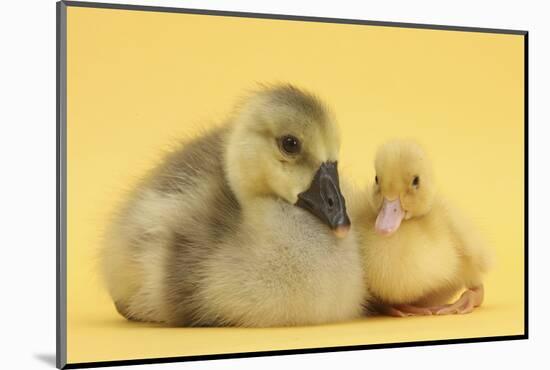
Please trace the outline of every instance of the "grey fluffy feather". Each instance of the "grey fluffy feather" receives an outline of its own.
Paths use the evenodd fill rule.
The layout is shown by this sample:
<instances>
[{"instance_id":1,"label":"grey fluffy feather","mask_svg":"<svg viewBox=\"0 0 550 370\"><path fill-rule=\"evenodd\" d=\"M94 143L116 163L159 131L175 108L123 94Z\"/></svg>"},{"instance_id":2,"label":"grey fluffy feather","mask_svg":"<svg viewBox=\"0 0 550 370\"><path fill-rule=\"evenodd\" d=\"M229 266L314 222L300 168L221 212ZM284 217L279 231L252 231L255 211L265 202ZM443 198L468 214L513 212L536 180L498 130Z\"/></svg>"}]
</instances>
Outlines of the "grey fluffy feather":
<instances>
[{"instance_id":1,"label":"grey fluffy feather","mask_svg":"<svg viewBox=\"0 0 550 370\"><path fill-rule=\"evenodd\" d=\"M343 240L336 238L327 227L306 211L275 197L266 197L247 207L251 216L245 217L243 206L229 184L226 164L226 151L233 123L229 123L183 145L165 158L138 186L114 220L107 234L103 257L103 267L107 285L119 312L128 319L162 322L172 325L195 326L277 326L310 324L351 319L360 315L366 294L358 246L353 232ZM325 122L324 108L294 87L271 89L271 98L278 104L293 107L317 122Z\"/></svg>"}]
</instances>

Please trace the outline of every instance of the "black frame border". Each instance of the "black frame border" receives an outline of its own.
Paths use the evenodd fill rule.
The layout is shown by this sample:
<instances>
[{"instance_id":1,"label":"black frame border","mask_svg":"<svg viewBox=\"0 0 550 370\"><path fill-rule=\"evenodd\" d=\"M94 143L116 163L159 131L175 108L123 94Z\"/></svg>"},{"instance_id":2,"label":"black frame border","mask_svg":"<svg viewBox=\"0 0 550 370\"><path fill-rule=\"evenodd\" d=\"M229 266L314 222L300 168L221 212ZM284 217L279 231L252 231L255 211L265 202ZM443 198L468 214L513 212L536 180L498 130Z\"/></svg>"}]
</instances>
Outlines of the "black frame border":
<instances>
[{"instance_id":1,"label":"black frame border","mask_svg":"<svg viewBox=\"0 0 550 370\"><path fill-rule=\"evenodd\" d=\"M62 1L56 3L56 158L56 337L56 368L63 369L90 368L116 366L181 362L222 359L257 357L349 351L375 349L488 342L500 341L523 340L529 338L528 239L529 230L528 217L528 186L529 182L528 147L529 138L528 121L529 102L528 95L529 82L528 31L524 30L501 29L379 21L260 13L136 5L74 1ZM524 36L524 334L516 335L466 338L373 344L282 350L185 356L89 362L67 363L67 294L66 290L67 274L66 208L67 204L66 174L67 116L67 7L79 7L124 10L177 13L231 17L314 22L436 30L520 35Z\"/></svg>"},{"instance_id":2,"label":"black frame border","mask_svg":"<svg viewBox=\"0 0 550 370\"><path fill-rule=\"evenodd\" d=\"M67 19L66 4L59 1L56 5L56 122L56 249L56 367L61 369L65 367L67 363L67 263L66 255L67 249L67 234L66 223L67 208L66 183L67 179L66 164L67 153L66 148L67 138L66 134L67 126L67 55L66 51L67 47Z\"/></svg>"}]
</instances>

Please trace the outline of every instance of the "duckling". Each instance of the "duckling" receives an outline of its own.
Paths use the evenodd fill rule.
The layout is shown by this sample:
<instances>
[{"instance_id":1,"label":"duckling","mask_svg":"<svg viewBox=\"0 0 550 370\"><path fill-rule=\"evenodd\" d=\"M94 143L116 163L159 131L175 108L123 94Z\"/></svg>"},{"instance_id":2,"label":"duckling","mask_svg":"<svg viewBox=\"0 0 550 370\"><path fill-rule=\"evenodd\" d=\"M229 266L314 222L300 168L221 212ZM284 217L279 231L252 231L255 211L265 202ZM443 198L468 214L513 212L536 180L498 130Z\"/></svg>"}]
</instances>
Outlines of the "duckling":
<instances>
[{"instance_id":1,"label":"duckling","mask_svg":"<svg viewBox=\"0 0 550 370\"><path fill-rule=\"evenodd\" d=\"M482 303L484 295L483 276L491 265L492 255L473 226L441 197L436 194L433 172L428 158L420 146L413 142L396 140L387 143L379 148L375 161L376 174L373 186L368 193L363 194L363 207L353 221L360 226L364 256L366 282L376 307L384 313L394 316L469 313ZM462 290L462 295L454 303L447 303Z\"/></svg>"},{"instance_id":2,"label":"duckling","mask_svg":"<svg viewBox=\"0 0 550 370\"><path fill-rule=\"evenodd\" d=\"M226 123L183 145L165 158L153 171L140 182L113 220L107 232L101 260L107 288L118 312L129 320L164 323L174 326L225 326L266 327L317 324L352 319L361 315L366 294L359 244L347 213L338 173L339 132L334 117L318 97L291 85L271 85L258 90L243 101Z\"/></svg>"}]
</instances>

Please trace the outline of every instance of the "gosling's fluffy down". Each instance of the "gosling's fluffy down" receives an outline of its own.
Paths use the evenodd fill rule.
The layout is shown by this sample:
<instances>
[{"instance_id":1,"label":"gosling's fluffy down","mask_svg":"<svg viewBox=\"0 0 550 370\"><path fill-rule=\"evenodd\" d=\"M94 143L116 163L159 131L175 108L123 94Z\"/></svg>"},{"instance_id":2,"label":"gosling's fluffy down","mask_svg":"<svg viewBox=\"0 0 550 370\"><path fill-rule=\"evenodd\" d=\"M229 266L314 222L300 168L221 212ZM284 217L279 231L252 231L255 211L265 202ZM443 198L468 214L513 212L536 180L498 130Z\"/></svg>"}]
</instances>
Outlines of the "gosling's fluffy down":
<instances>
[{"instance_id":1,"label":"gosling's fluffy down","mask_svg":"<svg viewBox=\"0 0 550 370\"><path fill-rule=\"evenodd\" d=\"M360 229L363 250L366 282L376 306L386 313L399 316L422 314L466 313L471 311L483 298L483 275L488 271L492 261L492 254L474 226L444 199L436 194L431 165L424 151L413 141L391 141L380 148L376 156L376 180L368 191L355 197L355 210L351 211L353 220ZM386 222L383 217L394 217L387 212L400 212L399 207L402 212L402 221ZM450 299L465 288L465 295L455 304L448 304ZM392 202L397 209L384 210ZM466 298L474 300L467 304Z\"/></svg>"},{"instance_id":2,"label":"gosling's fluffy down","mask_svg":"<svg viewBox=\"0 0 550 370\"><path fill-rule=\"evenodd\" d=\"M344 238L337 238L330 228L310 213L295 205L299 193L307 189L320 163L337 160L339 145L338 130L330 113L317 97L291 86L279 85L262 89L244 100L228 123L183 145L171 154L139 184L112 222L106 235L102 259L103 271L109 292L119 312L128 319L188 326L237 326L260 327L314 324L356 318L362 313L362 305L366 296L359 247L353 230ZM291 158L281 152L276 138L289 133L302 140L302 154Z\"/></svg>"}]
</instances>

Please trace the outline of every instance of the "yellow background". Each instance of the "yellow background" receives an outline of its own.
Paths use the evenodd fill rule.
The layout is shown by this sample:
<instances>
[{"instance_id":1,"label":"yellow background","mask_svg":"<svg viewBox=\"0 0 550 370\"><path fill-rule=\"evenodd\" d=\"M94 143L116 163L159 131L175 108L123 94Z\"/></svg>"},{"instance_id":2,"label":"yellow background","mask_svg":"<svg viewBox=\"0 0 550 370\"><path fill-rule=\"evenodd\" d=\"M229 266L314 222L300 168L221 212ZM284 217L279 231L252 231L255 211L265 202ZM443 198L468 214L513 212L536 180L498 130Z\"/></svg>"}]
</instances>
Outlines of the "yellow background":
<instances>
[{"instance_id":1,"label":"yellow background","mask_svg":"<svg viewBox=\"0 0 550 370\"><path fill-rule=\"evenodd\" d=\"M523 114L523 36L254 19L68 7L68 362L80 362L300 348L521 334L523 330L524 147ZM497 254L497 264L486 281L486 302L481 309L464 316L363 319L355 322L312 327L264 329L221 328L171 328L127 322L118 315L105 292L97 272L97 257L101 234L109 215L121 201L122 194L180 138L195 135L200 128L220 123L243 92L255 88L257 82L290 82L318 93L334 110L342 130L341 175L364 186L374 178L372 161L376 146L393 137L414 138L424 144L432 155L441 191L475 220Z\"/></svg>"}]
</instances>

